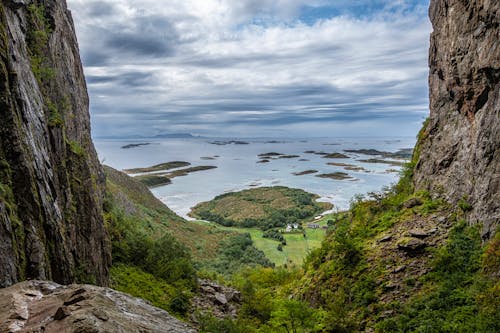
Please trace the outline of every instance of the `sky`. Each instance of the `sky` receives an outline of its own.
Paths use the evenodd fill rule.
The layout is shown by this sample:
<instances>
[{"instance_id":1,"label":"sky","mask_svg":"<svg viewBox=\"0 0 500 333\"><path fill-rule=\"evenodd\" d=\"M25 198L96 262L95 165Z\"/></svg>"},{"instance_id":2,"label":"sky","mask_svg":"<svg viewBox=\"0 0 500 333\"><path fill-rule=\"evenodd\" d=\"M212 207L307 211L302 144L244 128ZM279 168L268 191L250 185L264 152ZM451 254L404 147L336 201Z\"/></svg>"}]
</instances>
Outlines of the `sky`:
<instances>
[{"instance_id":1,"label":"sky","mask_svg":"<svg viewBox=\"0 0 500 333\"><path fill-rule=\"evenodd\" d=\"M126 0L67 0L74 19L91 102L92 129L94 137L150 136L173 133L190 133L195 135L225 137L296 137L415 136L428 113L427 58L431 26L427 16L428 0Z\"/></svg>"}]
</instances>

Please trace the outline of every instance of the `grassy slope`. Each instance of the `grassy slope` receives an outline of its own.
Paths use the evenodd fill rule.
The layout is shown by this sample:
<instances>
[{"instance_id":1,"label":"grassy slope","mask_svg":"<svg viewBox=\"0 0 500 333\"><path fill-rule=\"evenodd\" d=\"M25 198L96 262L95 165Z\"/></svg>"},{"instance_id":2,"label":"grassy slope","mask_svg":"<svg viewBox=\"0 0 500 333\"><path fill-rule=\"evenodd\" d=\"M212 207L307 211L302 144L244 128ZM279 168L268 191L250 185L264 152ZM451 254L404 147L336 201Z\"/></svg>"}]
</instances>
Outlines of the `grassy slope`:
<instances>
[{"instance_id":1,"label":"grassy slope","mask_svg":"<svg viewBox=\"0 0 500 333\"><path fill-rule=\"evenodd\" d=\"M166 206L149 191L146 186L123 173L109 167L105 167L107 178L107 187L108 191L113 197L115 203L127 214L136 217L136 221L140 224L140 228L154 239L158 238L167 232L173 236L192 251L193 259L201 261L211 259L215 257L220 242L233 233L211 227L206 225L190 223L177 215Z\"/></svg>"},{"instance_id":2,"label":"grassy slope","mask_svg":"<svg viewBox=\"0 0 500 333\"><path fill-rule=\"evenodd\" d=\"M329 204L315 202L315 196L302 190L278 186L276 187L265 187L229 193L218 196L210 201L201 203L195 206L191 213L194 217L216 222L227 226L231 226L235 225L248 227L261 226L259 227L280 226L296 221L302 221L310 219L317 214L330 208Z\"/></svg>"},{"instance_id":3,"label":"grassy slope","mask_svg":"<svg viewBox=\"0 0 500 333\"><path fill-rule=\"evenodd\" d=\"M244 302L241 315L230 330L211 330L215 332L357 332L361 331L378 332L500 332L500 324L500 233L486 244L482 244L478 229L463 222L463 217L470 205L465 202L453 207L442 200L435 199L427 192L414 192L412 181L414 161L418 160L419 148L417 144L413 161L404 167L400 182L384 193L371 193L367 199L356 198L349 211L334 218L335 224L323 243L308 256L302 269L259 269L243 272L232 281L243 293ZM408 249L408 244L419 244L419 237L424 246L417 250Z\"/></svg>"}]
</instances>

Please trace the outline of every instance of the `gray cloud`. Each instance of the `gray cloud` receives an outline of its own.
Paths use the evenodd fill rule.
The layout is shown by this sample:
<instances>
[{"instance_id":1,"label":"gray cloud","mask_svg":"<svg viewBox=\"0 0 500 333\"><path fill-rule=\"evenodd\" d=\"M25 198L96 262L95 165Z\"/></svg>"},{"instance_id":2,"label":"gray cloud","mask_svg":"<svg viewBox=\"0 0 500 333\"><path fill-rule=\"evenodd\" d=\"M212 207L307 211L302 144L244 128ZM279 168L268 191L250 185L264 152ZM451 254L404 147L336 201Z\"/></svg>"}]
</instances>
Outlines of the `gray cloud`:
<instances>
[{"instance_id":1,"label":"gray cloud","mask_svg":"<svg viewBox=\"0 0 500 333\"><path fill-rule=\"evenodd\" d=\"M208 135L224 133L235 135L242 131L250 135L270 133L302 132L317 135L348 132L353 135L358 131L385 134L393 123L394 134L413 135L428 110L427 75L427 51L430 26L423 10L426 1L343 1L268 0L220 1L170 0L167 5L151 0L128 0L98 1L68 0L75 18L91 99L94 132L96 136L113 134L130 135L164 131L171 132L186 131ZM319 17L315 20L300 21L305 7L320 11L328 7L331 12L348 13L342 16ZM358 11L364 7L372 10L359 15Z\"/></svg>"}]
</instances>

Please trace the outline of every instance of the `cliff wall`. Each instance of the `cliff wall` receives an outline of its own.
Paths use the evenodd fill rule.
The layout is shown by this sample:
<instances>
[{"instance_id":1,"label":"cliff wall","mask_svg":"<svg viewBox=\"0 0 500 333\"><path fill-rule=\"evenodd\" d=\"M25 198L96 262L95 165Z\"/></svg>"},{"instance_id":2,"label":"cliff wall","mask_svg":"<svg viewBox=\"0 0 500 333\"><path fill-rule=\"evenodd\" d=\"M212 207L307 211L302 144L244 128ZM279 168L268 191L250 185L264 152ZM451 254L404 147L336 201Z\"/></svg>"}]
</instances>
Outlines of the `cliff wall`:
<instances>
[{"instance_id":1,"label":"cliff wall","mask_svg":"<svg viewBox=\"0 0 500 333\"><path fill-rule=\"evenodd\" d=\"M49 279L64 284L76 281L106 285L108 280L108 269L111 260L107 236L103 222L102 205L105 179L91 139L87 92L72 19L64 0L2 0L0 4L0 263L0 288L27 279Z\"/></svg>"},{"instance_id":2,"label":"cliff wall","mask_svg":"<svg viewBox=\"0 0 500 333\"><path fill-rule=\"evenodd\" d=\"M469 222L482 224L483 228L482 234L485 239L492 237L500 219L500 54L500 2L492 0L432 0L429 11L434 30L432 34L429 58L430 72L429 80L430 90L430 117L422 130L416 152L417 163L414 178L417 189L428 189L431 193L443 196L452 203L461 205Z\"/></svg>"}]
</instances>

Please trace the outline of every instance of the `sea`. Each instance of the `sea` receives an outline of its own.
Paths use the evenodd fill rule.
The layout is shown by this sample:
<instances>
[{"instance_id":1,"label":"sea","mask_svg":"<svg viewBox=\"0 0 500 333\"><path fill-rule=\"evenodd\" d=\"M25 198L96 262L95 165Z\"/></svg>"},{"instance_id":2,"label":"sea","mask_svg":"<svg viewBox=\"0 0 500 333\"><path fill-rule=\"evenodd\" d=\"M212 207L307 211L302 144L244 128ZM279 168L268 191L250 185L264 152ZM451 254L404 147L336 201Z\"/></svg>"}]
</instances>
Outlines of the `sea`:
<instances>
[{"instance_id":1,"label":"sea","mask_svg":"<svg viewBox=\"0 0 500 333\"><path fill-rule=\"evenodd\" d=\"M369 192L378 191L398 181L400 167L387 164L361 162L360 160L380 157L354 153L347 153L343 150L375 149L380 151L395 152L401 149L412 148L416 141L414 137L338 138L195 138L127 139L98 139L94 140L99 157L102 163L119 170L142 167L173 161L184 161L196 166L216 166L217 168L193 173L172 179L172 184L153 188L151 192L177 214L187 218L190 208L201 202L211 200L216 196L224 193L265 186L284 186L301 189L318 195L320 201L332 203L335 211L348 209L351 201L358 194L364 195ZM257 163L262 160L259 154L275 153L299 156L292 158L272 159L267 163ZM341 180L317 177L318 174L345 172L352 178ZM344 153L348 158L330 159L310 151L325 153ZM345 166L331 166L329 162L349 164L361 166L363 170L345 170ZM317 170L315 174L294 175L307 170ZM125 145L147 143L148 144L124 148Z\"/></svg>"}]
</instances>

